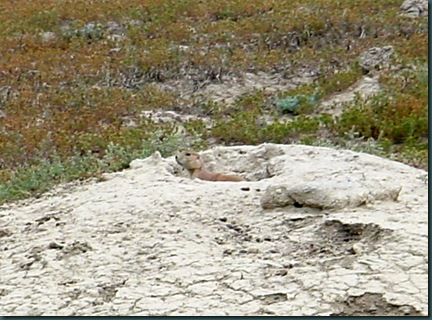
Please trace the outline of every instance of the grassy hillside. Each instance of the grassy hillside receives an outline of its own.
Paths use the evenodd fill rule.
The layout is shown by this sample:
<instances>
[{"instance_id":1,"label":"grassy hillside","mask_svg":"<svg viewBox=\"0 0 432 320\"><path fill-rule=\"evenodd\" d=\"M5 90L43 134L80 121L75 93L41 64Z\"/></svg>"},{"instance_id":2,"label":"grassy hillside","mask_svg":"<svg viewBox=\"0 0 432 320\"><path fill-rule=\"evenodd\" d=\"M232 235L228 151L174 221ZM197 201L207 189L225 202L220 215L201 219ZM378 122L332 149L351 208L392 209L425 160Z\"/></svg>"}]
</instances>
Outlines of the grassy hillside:
<instances>
[{"instance_id":1,"label":"grassy hillside","mask_svg":"<svg viewBox=\"0 0 432 320\"><path fill-rule=\"evenodd\" d=\"M132 158L147 156L157 149L167 156L180 145L182 140L173 125L156 123L141 116L143 111L160 109L206 115L216 122L208 131L199 119L188 122L186 128L198 147L206 147L210 142L222 144L301 143L341 147L378 154L422 168L427 167L428 51L427 17L409 18L400 15L401 0L297 0L289 1L255 0L246 1L138 0L86 1L32 0L31 1L0 1L0 203L45 192L56 183L96 176L103 172L125 168ZM318 93L316 103L343 91L361 79L364 72L359 65L359 54L372 47L392 45L395 51L390 66L377 74L384 90L367 100L356 99L336 118L314 112L315 104L304 103L291 117L291 121L261 122L261 116L266 115L277 121L283 113L274 106L275 99ZM162 85L186 79L197 86L214 83L223 83L229 77L241 76L244 72L273 74L288 79L306 69L314 69L317 75L313 82L273 94L258 90L239 97L234 104L194 99L175 90L164 90Z\"/></svg>"}]
</instances>

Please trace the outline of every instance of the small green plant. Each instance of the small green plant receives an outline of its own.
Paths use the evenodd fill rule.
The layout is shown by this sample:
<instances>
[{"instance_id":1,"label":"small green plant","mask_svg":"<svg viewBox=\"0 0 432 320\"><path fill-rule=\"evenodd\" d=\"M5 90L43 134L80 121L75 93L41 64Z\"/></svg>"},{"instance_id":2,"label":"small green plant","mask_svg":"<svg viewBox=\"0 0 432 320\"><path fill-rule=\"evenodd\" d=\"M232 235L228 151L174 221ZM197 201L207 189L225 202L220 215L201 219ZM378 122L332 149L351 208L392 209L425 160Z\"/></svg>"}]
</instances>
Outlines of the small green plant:
<instances>
[{"instance_id":1,"label":"small green plant","mask_svg":"<svg viewBox=\"0 0 432 320\"><path fill-rule=\"evenodd\" d=\"M274 105L279 112L279 113L286 114L290 113L295 115L304 114L308 114L313 113L316 106L322 98L322 91L316 84L312 83L313 84L302 84L292 89L278 93L276 98L273 99Z\"/></svg>"},{"instance_id":2,"label":"small green plant","mask_svg":"<svg viewBox=\"0 0 432 320\"><path fill-rule=\"evenodd\" d=\"M235 107L237 107L237 109L242 110L246 112L249 111L256 112L254 111L259 110L263 111L266 107L268 99L264 90L256 90L254 92L240 96L235 102Z\"/></svg>"},{"instance_id":3,"label":"small green plant","mask_svg":"<svg viewBox=\"0 0 432 320\"><path fill-rule=\"evenodd\" d=\"M361 67L356 63L343 70L337 70L337 72L334 72L321 78L318 82L319 87L321 88L323 97L328 97L334 94L340 93L347 89L356 82L361 79L362 75Z\"/></svg>"}]
</instances>

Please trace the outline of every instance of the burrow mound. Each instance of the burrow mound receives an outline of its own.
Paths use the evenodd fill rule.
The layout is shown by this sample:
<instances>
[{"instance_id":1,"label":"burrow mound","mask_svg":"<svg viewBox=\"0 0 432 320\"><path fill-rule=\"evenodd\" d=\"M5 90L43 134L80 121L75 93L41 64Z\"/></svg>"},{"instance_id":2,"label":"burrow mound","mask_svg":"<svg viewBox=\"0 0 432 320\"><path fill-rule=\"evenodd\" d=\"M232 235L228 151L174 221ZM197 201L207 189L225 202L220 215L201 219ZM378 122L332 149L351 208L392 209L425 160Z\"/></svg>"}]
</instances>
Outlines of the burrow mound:
<instances>
[{"instance_id":1,"label":"burrow mound","mask_svg":"<svg viewBox=\"0 0 432 320\"><path fill-rule=\"evenodd\" d=\"M284 150L276 145L268 144L257 146L217 147L213 149L201 152L200 153L205 164L206 169L213 172L222 173L234 173L242 176L249 181L257 181L267 179L277 175L273 170L273 159L285 154ZM167 163L166 170L176 176L185 177L189 177L188 173L179 165L175 161L173 156Z\"/></svg>"},{"instance_id":2,"label":"burrow mound","mask_svg":"<svg viewBox=\"0 0 432 320\"><path fill-rule=\"evenodd\" d=\"M406 176L398 180L397 173L402 172L399 167L404 165L389 160L350 151L336 150L328 148L297 145L286 145L264 144L259 146L218 147L201 153L203 159L208 170L220 173L234 173L242 176L248 181L263 181L267 182L266 190L261 199L261 205L263 209L270 209L289 206L317 208L323 210L350 207L356 207L377 201L397 201L403 189L401 182ZM171 174L177 176L188 177L188 173L171 158L167 163L166 168Z\"/></svg>"}]
</instances>

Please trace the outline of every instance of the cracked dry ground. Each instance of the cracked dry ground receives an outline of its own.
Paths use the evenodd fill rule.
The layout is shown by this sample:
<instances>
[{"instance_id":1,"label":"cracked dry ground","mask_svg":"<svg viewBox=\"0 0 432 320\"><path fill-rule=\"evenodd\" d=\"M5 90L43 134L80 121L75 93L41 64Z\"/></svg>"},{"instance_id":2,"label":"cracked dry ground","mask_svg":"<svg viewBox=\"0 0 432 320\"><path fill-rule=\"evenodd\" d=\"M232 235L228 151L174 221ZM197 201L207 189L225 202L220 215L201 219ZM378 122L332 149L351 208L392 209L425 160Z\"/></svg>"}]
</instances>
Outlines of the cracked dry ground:
<instances>
[{"instance_id":1,"label":"cracked dry ground","mask_svg":"<svg viewBox=\"0 0 432 320\"><path fill-rule=\"evenodd\" d=\"M7 315L399 315L427 315L427 218L414 213L427 199L426 191L413 197L401 195L399 202L379 202L354 208L346 208L333 212L295 205L290 207L264 211L260 206L260 200L269 183L268 179L248 182L234 183L193 181L164 172L149 160L142 167L115 174L107 181L67 187L51 195L0 208L1 265L0 270L0 314ZM410 220L405 215L414 209Z\"/></svg>"}]
</instances>

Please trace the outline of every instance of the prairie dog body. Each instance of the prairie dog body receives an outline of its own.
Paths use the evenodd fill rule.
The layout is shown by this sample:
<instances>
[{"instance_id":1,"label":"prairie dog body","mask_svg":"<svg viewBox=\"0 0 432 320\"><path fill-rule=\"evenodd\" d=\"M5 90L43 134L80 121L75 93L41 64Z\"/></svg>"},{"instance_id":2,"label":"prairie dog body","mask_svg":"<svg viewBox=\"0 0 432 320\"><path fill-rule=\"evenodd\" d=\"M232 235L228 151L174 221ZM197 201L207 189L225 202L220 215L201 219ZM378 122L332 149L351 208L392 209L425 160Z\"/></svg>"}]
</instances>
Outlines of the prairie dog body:
<instances>
[{"instance_id":1,"label":"prairie dog body","mask_svg":"<svg viewBox=\"0 0 432 320\"><path fill-rule=\"evenodd\" d=\"M244 179L239 176L233 175L229 175L218 173L209 172L206 168L205 170L204 162L199 153L190 151L184 151L178 153L175 158L178 164L185 168L190 174L192 179L198 178L199 179L209 181L243 181Z\"/></svg>"}]
</instances>

